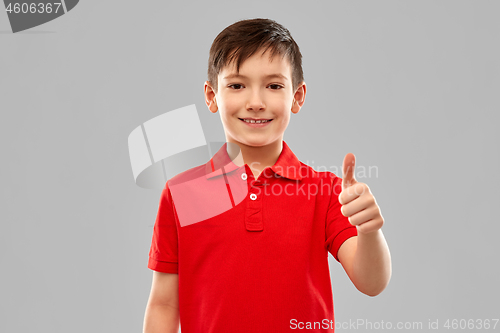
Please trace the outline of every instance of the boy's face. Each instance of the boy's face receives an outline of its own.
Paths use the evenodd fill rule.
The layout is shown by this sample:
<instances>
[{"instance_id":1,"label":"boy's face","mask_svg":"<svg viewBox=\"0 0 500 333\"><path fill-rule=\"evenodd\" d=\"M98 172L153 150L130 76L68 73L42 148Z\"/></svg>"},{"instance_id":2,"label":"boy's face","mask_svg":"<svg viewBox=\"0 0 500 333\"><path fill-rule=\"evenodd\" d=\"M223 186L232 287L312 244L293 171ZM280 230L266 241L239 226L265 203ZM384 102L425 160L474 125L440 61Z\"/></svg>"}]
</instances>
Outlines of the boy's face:
<instances>
[{"instance_id":1,"label":"boy's face","mask_svg":"<svg viewBox=\"0 0 500 333\"><path fill-rule=\"evenodd\" d=\"M271 60L268 51L261 57L261 49L241 64L239 74L237 74L235 65L226 66L218 75L218 92L216 93L212 90L208 82L205 83L205 91L206 101L212 113L219 111L226 135L226 141L256 147L265 146L282 139L290 119L290 112L297 113L303 104L305 97L305 83L301 83L294 93L291 78L291 67L287 59L276 56ZM242 120L243 118L264 119L272 119L264 125L254 126L249 125Z\"/></svg>"}]
</instances>

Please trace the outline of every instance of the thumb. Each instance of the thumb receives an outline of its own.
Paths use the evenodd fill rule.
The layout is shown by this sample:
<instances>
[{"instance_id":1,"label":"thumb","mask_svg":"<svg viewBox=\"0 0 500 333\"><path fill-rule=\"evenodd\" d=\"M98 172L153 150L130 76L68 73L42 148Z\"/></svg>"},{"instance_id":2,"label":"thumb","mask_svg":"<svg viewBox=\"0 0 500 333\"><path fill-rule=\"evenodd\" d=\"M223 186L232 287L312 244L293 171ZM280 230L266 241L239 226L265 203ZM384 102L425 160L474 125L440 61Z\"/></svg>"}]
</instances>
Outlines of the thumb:
<instances>
[{"instance_id":1,"label":"thumb","mask_svg":"<svg viewBox=\"0 0 500 333\"><path fill-rule=\"evenodd\" d=\"M342 181L342 190L353 185L357 183L357 182L354 176L355 162L355 155L351 153L348 153L345 157L343 162Z\"/></svg>"}]
</instances>

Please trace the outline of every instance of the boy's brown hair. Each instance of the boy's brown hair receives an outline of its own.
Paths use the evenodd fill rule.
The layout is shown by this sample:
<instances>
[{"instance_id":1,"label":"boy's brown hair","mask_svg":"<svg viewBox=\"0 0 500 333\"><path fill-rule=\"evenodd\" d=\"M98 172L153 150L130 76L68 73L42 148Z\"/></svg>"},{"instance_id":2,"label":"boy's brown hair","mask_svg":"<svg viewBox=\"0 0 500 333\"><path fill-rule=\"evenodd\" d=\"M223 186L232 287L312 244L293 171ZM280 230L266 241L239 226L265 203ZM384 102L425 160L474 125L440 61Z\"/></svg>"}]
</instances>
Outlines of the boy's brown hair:
<instances>
[{"instance_id":1,"label":"boy's brown hair","mask_svg":"<svg viewBox=\"0 0 500 333\"><path fill-rule=\"evenodd\" d=\"M270 48L272 58L276 55L287 58L291 66L293 93L303 80L302 61L302 56L298 46L287 29L274 20L259 18L238 21L222 30L214 40L210 49L208 65L208 79L213 89L217 94L218 80L218 76L221 70L226 66L236 60L236 69L238 73L241 63L252 55L261 48L263 48L263 53Z\"/></svg>"}]
</instances>

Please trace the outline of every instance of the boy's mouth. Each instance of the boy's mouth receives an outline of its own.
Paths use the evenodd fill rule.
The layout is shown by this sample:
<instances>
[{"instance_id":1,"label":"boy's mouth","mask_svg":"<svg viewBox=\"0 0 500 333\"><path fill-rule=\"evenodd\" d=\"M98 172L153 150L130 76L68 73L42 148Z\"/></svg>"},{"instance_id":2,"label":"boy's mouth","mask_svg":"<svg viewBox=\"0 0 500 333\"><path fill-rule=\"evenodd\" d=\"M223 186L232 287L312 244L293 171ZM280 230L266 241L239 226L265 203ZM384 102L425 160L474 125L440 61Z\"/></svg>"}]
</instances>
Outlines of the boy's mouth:
<instances>
[{"instance_id":1,"label":"boy's mouth","mask_svg":"<svg viewBox=\"0 0 500 333\"><path fill-rule=\"evenodd\" d=\"M246 123L253 124L258 124L271 122L274 119L267 119L261 118L263 119L246 118L237 118L239 119Z\"/></svg>"}]
</instances>

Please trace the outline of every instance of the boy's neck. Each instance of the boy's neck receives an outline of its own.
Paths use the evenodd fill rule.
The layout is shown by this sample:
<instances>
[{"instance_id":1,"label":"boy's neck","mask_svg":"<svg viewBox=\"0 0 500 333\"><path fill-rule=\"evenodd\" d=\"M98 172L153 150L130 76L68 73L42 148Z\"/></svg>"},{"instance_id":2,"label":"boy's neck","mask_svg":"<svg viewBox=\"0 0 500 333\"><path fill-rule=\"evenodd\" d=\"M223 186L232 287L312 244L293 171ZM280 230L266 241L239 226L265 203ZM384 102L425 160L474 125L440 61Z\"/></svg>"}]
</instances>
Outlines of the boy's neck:
<instances>
[{"instance_id":1,"label":"boy's neck","mask_svg":"<svg viewBox=\"0 0 500 333\"><path fill-rule=\"evenodd\" d=\"M247 163L256 179L262 170L275 164L281 153L283 147L282 140L280 139L268 145L258 147L250 146L237 142L231 142L234 144L227 144L227 153L235 165L240 166Z\"/></svg>"}]
</instances>

